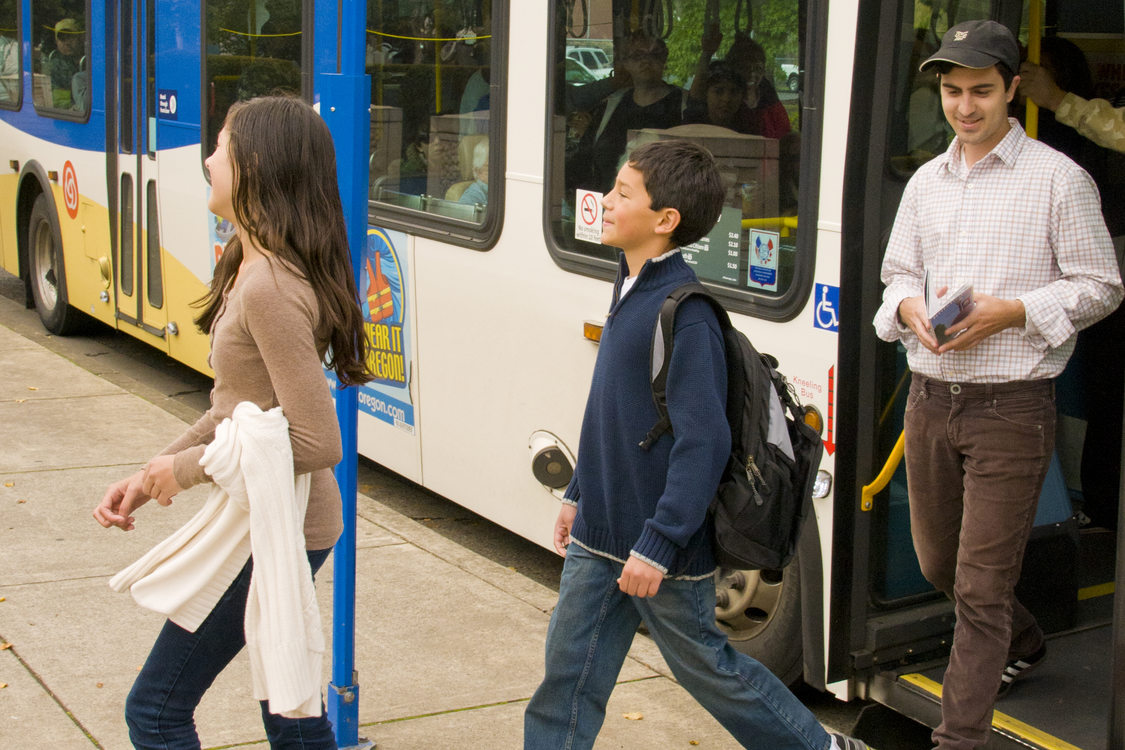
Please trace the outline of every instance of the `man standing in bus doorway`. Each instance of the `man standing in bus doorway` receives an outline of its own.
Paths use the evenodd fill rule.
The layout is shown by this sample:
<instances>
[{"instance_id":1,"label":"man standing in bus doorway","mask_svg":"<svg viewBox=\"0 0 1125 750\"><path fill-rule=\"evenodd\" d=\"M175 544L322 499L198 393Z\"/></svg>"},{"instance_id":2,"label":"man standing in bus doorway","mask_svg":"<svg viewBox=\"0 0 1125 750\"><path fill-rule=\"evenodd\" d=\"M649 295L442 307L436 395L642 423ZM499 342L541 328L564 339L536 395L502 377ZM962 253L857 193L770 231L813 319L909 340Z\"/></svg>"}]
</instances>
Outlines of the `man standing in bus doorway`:
<instances>
[{"instance_id":1,"label":"man standing in bus doorway","mask_svg":"<svg viewBox=\"0 0 1125 750\"><path fill-rule=\"evenodd\" d=\"M903 342L913 374L905 423L905 453L914 544L924 576L955 602L956 623L951 654L944 680L941 723L931 738L941 750L968 750L986 743L995 699L1046 657L1045 637L1031 614L1013 596L1041 488L1054 448L1055 415L1054 382L1074 348L1076 332L1108 314L1124 296L1112 245L1100 213L1098 193L1090 177L1065 156L1027 137L1017 121L1006 116L1018 83L1019 47L1008 29L994 21L971 21L949 28L938 51L920 66L938 70L944 115L957 135L945 153L921 167L905 188L881 271L886 290L873 324L882 340ZM939 345L926 305L926 285L941 297L947 290L971 284L974 304L966 316L948 328Z\"/></svg>"}]
</instances>

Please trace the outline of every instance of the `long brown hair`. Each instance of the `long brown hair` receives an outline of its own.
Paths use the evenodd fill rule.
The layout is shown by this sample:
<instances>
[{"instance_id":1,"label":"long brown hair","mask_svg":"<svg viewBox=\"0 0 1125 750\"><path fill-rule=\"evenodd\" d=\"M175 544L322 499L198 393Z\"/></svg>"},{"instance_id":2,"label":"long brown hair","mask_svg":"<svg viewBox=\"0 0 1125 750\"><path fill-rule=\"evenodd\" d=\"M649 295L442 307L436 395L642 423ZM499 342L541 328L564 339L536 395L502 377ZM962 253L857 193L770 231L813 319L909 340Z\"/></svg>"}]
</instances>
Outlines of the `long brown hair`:
<instances>
[{"instance_id":1,"label":"long brown hair","mask_svg":"<svg viewBox=\"0 0 1125 750\"><path fill-rule=\"evenodd\" d=\"M229 109L224 125L228 135L228 152L233 168L232 202L237 226L259 247L297 268L311 285L319 306L316 339L329 345L326 362L343 385L358 385L373 379L366 366L368 348L353 270L351 265L343 213L337 185L334 144L325 122L309 105L294 97L270 96L236 103ZM235 281L243 256L242 239L238 233L228 243L215 269L209 293L196 302L203 309L195 322L204 333L211 333L226 293Z\"/></svg>"}]
</instances>

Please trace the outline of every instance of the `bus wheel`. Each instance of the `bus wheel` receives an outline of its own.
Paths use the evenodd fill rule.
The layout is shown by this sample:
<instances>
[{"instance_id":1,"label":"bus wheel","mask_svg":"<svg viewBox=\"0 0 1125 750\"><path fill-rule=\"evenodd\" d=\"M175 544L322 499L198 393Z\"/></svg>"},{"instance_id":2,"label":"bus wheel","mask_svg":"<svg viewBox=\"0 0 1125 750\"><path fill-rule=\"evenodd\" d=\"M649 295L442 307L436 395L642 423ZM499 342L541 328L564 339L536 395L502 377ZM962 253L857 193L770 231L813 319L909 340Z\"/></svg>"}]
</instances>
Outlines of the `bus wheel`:
<instances>
[{"instance_id":1,"label":"bus wheel","mask_svg":"<svg viewBox=\"0 0 1125 750\"><path fill-rule=\"evenodd\" d=\"M61 242L54 231L50 218L47 194L41 194L34 202L28 223L28 268L32 295L39 315L45 328L56 335L63 335L73 332L78 328L80 315L77 310L68 305Z\"/></svg>"},{"instance_id":2,"label":"bus wheel","mask_svg":"<svg viewBox=\"0 0 1125 750\"><path fill-rule=\"evenodd\" d=\"M759 571L720 569L716 578L716 617L718 626L728 637L733 647L759 661L788 685L802 676L802 636L800 618L800 578L798 561L795 557L783 571Z\"/></svg>"}]
</instances>

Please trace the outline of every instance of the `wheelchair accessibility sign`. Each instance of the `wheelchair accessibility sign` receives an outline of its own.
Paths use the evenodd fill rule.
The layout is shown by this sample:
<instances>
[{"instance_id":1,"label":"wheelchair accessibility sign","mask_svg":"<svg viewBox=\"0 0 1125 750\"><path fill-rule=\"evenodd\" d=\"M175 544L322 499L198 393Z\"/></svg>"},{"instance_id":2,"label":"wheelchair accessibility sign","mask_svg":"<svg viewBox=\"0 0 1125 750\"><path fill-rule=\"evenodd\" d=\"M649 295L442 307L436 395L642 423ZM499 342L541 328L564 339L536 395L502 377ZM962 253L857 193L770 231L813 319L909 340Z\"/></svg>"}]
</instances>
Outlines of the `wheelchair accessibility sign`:
<instances>
[{"instance_id":1,"label":"wheelchair accessibility sign","mask_svg":"<svg viewBox=\"0 0 1125 750\"><path fill-rule=\"evenodd\" d=\"M814 304L814 327L834 332L838 332L839 287L817 283L815 287Z\"/></svg>"}]
</instances>

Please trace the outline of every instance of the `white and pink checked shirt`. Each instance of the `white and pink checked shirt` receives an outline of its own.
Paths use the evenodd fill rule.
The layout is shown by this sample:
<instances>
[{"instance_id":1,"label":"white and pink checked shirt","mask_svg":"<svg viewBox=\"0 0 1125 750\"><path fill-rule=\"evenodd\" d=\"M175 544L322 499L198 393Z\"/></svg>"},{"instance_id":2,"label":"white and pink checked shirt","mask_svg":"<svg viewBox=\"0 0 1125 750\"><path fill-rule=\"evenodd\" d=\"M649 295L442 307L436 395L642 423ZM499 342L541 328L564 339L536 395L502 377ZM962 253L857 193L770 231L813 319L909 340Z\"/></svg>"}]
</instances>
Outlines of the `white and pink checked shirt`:
<instances>
[{"instance_id":1,"label":"white and pink checked shirt","mask_svg":"<svg viewBox=\"0 0 1125 750\"><path fill-rule=\"evenodd\" d=\"M1076 332L1104 317L1120 303L1124 294L1114 249L1102 217L1098 192L1091 178L1070 159L1038 141L1028 138L1017 121L1009 118L1011 130L991 152L966 171L957 138L944 153L922 166L905 188L882 265L883 301L873 321L878 336L887 341L902 340L912 371L944 381L990 383L1051 378L1061 373L1073 350ZM899 320L897 310L903 299L923 295L923 269L927 269L935 289L971 283L975 292L1024 302L1026 326L1000 331L969 350L935 355L922 346L914 333Z\"/></svg>"}]
</instances>

